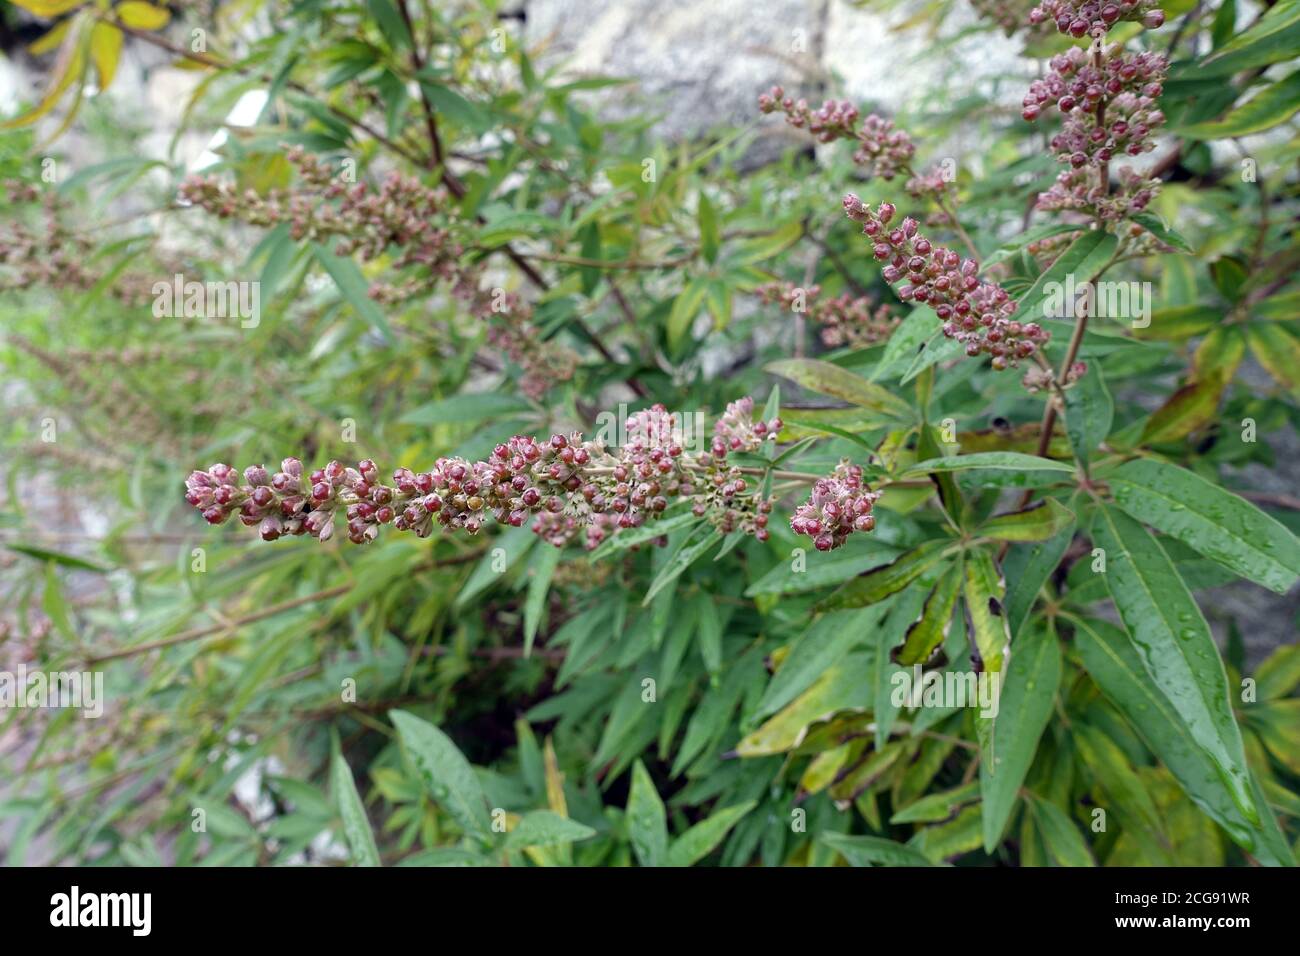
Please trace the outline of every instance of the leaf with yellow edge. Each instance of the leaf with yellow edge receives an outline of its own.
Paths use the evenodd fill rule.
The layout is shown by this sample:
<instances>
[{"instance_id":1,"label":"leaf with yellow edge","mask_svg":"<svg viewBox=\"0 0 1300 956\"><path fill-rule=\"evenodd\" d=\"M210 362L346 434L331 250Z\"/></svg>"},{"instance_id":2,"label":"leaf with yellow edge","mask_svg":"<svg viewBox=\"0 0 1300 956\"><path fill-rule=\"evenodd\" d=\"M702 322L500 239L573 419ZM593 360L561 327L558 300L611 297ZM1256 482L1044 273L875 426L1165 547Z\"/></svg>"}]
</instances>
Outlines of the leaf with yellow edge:
<instances>
[{"instance_id":1,"label":"leaf with yellow edge","mask_svg":"<svg viewBox=\"0 0 1300 956\"><path fill-rule=\"evenodd\" d=\"M87 0L13 0L14 5L26 10L39 17L49 19L66 13L84 4Z\"/></svg>"},{"instance_id":2,"label":"leaf with yellow edge","mask_svg":"<svg viewBox=\"0 0 1300 956\"><path fill-rule=\"evenodd\" d=\"M0 129L13 129L33 124L56 106L68 88L74 83L84 81L87 62L89 31L79 30L73 41L62 45L53 72L54 77L41 100L29 111L0 124Z\"/></svg>"},{"instance_id":3,"label":"leaf with yellow edge","mask_svg":"<svg viewBox=\"0 0 1300 956\"><path fill-rule=\"evenodd\" d=\"M1300 340L1281 327L1270 323L1252 323L1247 328L1248 341L1252 352L1257 360L1274 379L1290 390L1300 390Z\"/></svg>"},{"instance_id":4,"label":"leaf with yellow edge","mask_svg":"<svg viewBox=\"0 0 1300 956\"><path fill-rule=\"evenodd\" d=\"M114 11L118 19L127 26L135 29L152 30L160 29L169 22L171 15L167 9L141 0L127 0L117 6Z\"/></svg>"},{"instance_id":5,"label":"leaf with yellow edge","mask_svg":"<svg viewBox=\"0 0 1300 956\"><path fill-rule=\"evenodd\" d=\"M799 745L813 724L827 719L842 711L849 710L863 711L869 709L873 701L873 690L861 678L867 671L867 663L862 654L853 654L828 670L811 686L783 709L737 744L736 751L740 757L763 756L785 752Z\"/></svg>"},{"instance_id":6,"label":"leaf with yellow edge","mask_svg":"<svg viewBox=\"0 0 1300 956\"><path fill-rule=\"evenodd\" d=\"M34 56L44 55L58 48L74 23L73 19L69 18L59 22L39 38L28 46L28 52Z\"/></svg>"},{"instance_id":7,"label":"leaf with yellow edge","mask_svg":"<svg viewBox=\"0 0 1300 956\"><path fill-rule=\"evenodd\" d=\"M101 91L108 89L114 79L123 42L123 33L118 29L108 24L100 22L95 24L92 30L90 44L90 54L98 75L99 87Z\"/></svg>"}]
</instances>

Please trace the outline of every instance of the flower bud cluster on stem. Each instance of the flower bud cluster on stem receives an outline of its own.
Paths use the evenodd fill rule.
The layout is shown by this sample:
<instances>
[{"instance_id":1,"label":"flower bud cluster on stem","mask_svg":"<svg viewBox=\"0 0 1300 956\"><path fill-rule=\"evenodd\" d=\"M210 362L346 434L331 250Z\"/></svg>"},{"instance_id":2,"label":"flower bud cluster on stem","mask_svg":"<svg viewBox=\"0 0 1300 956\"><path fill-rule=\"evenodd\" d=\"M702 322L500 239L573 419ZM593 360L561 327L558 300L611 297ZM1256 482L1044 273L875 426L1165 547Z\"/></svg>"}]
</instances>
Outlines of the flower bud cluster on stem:
<instances>
[{"instance_id":1,"label":"flower bud cluster on stem","mask_svg":"<svg viewBox=\"0 0 1300 956\"><path fill-rule=\"evenodd\" d=\"M285 535L311 535L327 541L341 526L354 544L374 540L382 524L427 537L435 525L476 535L489 519L518 528L530 520L532 531L557 547L582 534L586 548L593 549L618 529L636 528L659 519L674 501L689 501L692 512L725 533L740 531L763 541L769 537L768 522L774 498L761 495L745 475L753 471L728 462L731 453L755 451L775 439L782 427L780 419L754 421L752 398L731 402L716 424L709 449L688 453L677 418L660 404L632 415L626 425L628 439L619 449L609 449L601 441L584 441L580 433L555 434L544 440L518 435L497 446L487 459L439 458L428 472L397 468L390 484L381 483L375 462L365 459L352 468L335 461L307 475L300 460L288 457L274 474L261 465L239 471L223 463L191 474L186 483L186 500L215 525L235 514L244 525L257 526L265 541ZM867 513L858 502L872 494L861 486L859 469L854 500L837 499L857 517ZM850 530L870 530L870 522L849 523L853 526L824 531L837 543ZM835 480L848 488L853 474L837 469ZM823 522L827 517L823 501L817 499Z\"/></svg>"},{"instance_id":2,"label":"flower bud cluster on stem","mask_svg":"<svg viewBox=\"0 0 1300 956\"><path fill-rule=\"evenodd\" d=\"M901 321L889 304L877 304L869 297L854 297L846 293L834 298L820 299L821 287L817 285L801 288L790 282L772 282L758 287L757 292L764 303L770 304L779 303L788 310L806 313L811 320L820 326L820 336L824 344L831 348L843 347L863 348L886 340Z\"/></svg>"},{"instance_id":3,"label":"flower bud cluster on stem","mask_svg":"<svg viewBox=\"0 0 1300 956\"><path fill-rule=\"evenodd\" d=\"M863 225L863 233L873 240L873 257L885 264L882 271L886 281L892 284L906 278L910 284L896 290L901 299L931 306L943 323L943 334L964 344L967 356L990 355L994 369L1013 367L1032 355L1048 341L1049 334L1036 323L1020 323L1013 318L1018 305L1000 285L978 278L978 263L942 246L934 245L918 231L918 223L910 217L891 228L896 209L891 203L881 203L875 211L851 193L843 199L846 215Z\"/></svg>"}]
</instances>

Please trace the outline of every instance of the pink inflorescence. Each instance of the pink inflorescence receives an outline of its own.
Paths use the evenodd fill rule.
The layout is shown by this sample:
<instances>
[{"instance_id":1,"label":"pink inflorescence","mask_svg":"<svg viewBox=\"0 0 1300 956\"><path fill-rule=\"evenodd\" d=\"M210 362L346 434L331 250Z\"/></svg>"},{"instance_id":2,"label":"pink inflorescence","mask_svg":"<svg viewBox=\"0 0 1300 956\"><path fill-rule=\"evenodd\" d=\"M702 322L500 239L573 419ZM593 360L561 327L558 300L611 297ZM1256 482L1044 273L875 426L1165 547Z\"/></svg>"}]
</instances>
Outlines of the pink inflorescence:
<instances>
[{"instance_id":1,"label":"pink inflorescence","mask_svg":"<svg viewBox=\"0 0 1300 956\"><path fill-rule=\"evenodd\" d=\"M874 492L863 482L861 467L842 460L831 475L815 481L808 501L797 507L791 519L791 528L795 533L812 537L817 550L827 551L841 546L852 532L869 532L874 528L875 520L872 510L881 493Z\"/></svg>"},{"instance_id":2,"label":"pink inflorescence","mask_svg":"<svg viewBox=\"0 0 1300 956\"><path fill-rule=\"evenodd\" d=\"M856 107L848 101L826 100L820 108L813 109L805 99L795 99L786 95L782 87L774 85L769 91L760 95L757 102L762 113L783 112L790 126L806 130L820 142L827 143L842 139L857 140L858 146L852 158L870 175L888 180L908 168L916 147L907 133L894 127L893 122L873 113L865 117L860 127L856 125L859 113Z\"/></svg>"},{"instance_id":3,"label":"pink inflorescence","mask_svg":"<svg viewBox=\"0 0 1300 956\"><path fill-rule=\"evenodd\" d=\"M820 299L821 287L814 284L805 289L788 282L774 282L762 285L756 290L765 303L779 303L791 311L804 313L820 327L820 335L824 344L831 348L843 347L864 348L886 339L901 321L888 304L876 305L870 297L854 297L846 293L834 298Z\"/></svg>"},{"instance_id":4,"label":"pink inflorescence","mask_svg":"<svg viewBox=\"0 0 1300 956\"><path fill-rule=\"evenodd\" d=\"M1035 25L1052 21L1060 32L1078 38L1087 36L1101 37L1116 23L1122 20L1139 21L1148 29L1158 29L1165 21L1165 15L1159 7L1159 0L1043 0L1029 13L1030 22Z\"/></svg>"},{"instance_id":5,"label":"pink inflorescence","mask_svg":"<svg viewBox=\"0 0 1300 956\"><path fill-rule=\"evenodd\" d=\"M968 356L991 355L993 368L1001 370L1031 356L1046 343L1050 335L1037 324L1015 321L1016 303L1000 285L979 279L977 263L945 247L934 245L918 231L917 221L907 217L895 228L888 227L897 209L890 203L882 203L875 212L852 193L843 199L847 216L863 225L863 233L873 240L873 256L884 264L883 277L891 284L906 278L910 284L896 290L901 299L929 305L943 322L944 335L962 342Z\"/></svg>"},{"instance_id":6,"label":"pink inflorescence","mask_svg":"<svg viewBox=\"0 0 1300 956\"><path fill-rule=\"evenodd\" d=\"M366 460L351 468L336 461L306 476L298 459L286 459L274 476L261 466L251 466L242 474L224 463L191 474L186 483L186 500L215 525L236 514L245 525L258 525L264 540L306 533L328 541L342 517L352 543L373 540L384 523L426 538L435 525L476 535L488 519L519 528L532 517L532 531L558 546L585 530L585 546L594 548L617 528L634 528L659 517L673 499L690 499L694 510L724 532L743 531L765 541L772 502L751 490L739 467L725 461L730 450L754 450L780 432L780 421L752 422L752 399L730 404L710 449L694 454L684 450L676 416L657 405L632 415L627 425L628 441L615 451L596 441L584 441L579 433L555 434L545 441L518 435L497 446L486 460L472 462L459 457L439 458L428 472L397 468L391 485L381 483L375 463Z\"/></svg>"},{"instance_id":7,"label":"pink inflorescence","mask_svg":"<svg viewBox=\"0 0 1300 956\"><path fill-rule=\"evenodd\" d=\"M1063 115L1062 129L1052 138L1051 145L1058 158L1075 168L1101 166L1121 153L1135 157L1153 148L1152 133L1166 121L1156 104L1169 66L1165 56L1146 52L1130 55L1115 51L1096 65L1080 47L1052 57L1050 74L1032 84L1023 101L1023 117L1029 121L1036 120L1044 108L1055 105Z\"/></svg>"}]
</instances>

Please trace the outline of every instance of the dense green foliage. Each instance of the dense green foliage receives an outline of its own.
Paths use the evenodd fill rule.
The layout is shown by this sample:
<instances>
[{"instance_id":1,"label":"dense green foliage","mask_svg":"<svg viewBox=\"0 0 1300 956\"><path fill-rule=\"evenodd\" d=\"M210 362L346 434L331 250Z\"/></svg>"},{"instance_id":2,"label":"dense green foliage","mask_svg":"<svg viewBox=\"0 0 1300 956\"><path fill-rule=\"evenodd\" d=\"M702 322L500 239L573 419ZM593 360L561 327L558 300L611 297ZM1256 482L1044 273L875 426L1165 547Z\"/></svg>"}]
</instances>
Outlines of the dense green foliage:
<instances>
[{"instance_id":1,"label":"dense green foliage","mask_svg":"<svg viewBox=\"0 0 1300 956\"><path fill-rule=\"evenodd\" d=\"M36 47L54 62L41 99L0 132L0 177L12 181L0 246L0 342L7 488L0 513L0 667L104 673L105 716L84 721L75 710L0 709L0 741L12 730L0 810L14 864L36 840L54 860L110 863L547 865L1292 864L1300 826L1300 648L1289 644L1249 669L1232 621L1222 657L1197 593L1239 578L1284 595L1300 575L1299 521L1284 499L1250 494L1245 466L1276 467L1269 437L1296 427L1300 393L1296 85L1300 3L1165 2L1162 27L1121 20L1108 40L1170 56L1152 197L1112 214L1034 208L1061 168L1048 145L1060 122L976 90L893 121L916 146L894 178L835 141L753 169L752 143L776 116L689 143L663 142L650 118L602 120L598 100L625 83L541 69L485 3L450 5L402 0L262 2L171 15L146 3L17 2L55 27ZM210 528L181 497L191 470L301 458L309 472L333 460L423 471L440 458L487 459L509 436L594 435L622 405L714 420L745 395L780 434L730 454L747 532L671 496L661 516L609 533L593 551L491 520L421 538L389 526L360 546L345 531L264 542L234 519ZM1051 339L1005 371L944 335L936 311L885 280L862 228L885 201L961 254ZM170 56L196 77L174 136L142 138L147 109L86 91L112 86L122 40ZM791 530L790 517L846 458L879 495L869 521L834 542ZM259 284L255 317L157 306L172 278ZM1053 312L1053 289L1102 278L1148 293L1149 315ZM900 700L894 689L922 666L941 677L995 678L997 714L944 697ZM54 480L107 531L95 542L60 537L40 486ZM268 94L254 123L229 128L201 182L183 162L250 90ZM1027 64L1076 47L1103 63L1090 41L1037 29L1021 32ZM951 161L941 150L958 135L981 148ZM931 166L955 175L903 187ZM849 190L867 211L843 215ZM948 1L915 5L940 19Z\"/></svg>"}]
</instances>

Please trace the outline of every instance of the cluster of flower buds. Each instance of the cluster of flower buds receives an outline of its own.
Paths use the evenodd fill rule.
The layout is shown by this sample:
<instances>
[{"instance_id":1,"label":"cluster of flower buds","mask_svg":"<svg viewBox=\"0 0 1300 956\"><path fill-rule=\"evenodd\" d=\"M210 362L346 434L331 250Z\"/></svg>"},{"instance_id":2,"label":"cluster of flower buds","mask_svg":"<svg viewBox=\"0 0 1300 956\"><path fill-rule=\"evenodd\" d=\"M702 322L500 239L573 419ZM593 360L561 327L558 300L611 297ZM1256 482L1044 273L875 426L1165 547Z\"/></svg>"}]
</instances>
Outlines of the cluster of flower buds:
<instances>
[{"instance_id":1,"label":"cluster of flower buds","mask_svg":"<svg viewBox=\"0 0 1300 956\"><path fill-rule=\"evenodd\" d=\"M687 455L676 417L658 405L632 415L627 423L628 441L615 451L596 441L583 441L580 433L556 434L544 441L518 435L497 446L488 459L473 462L460 458L439 458L430 471L418 473L399 467L391 485L380 484L377 467L368 459L351 468L335 461L305 477L298 459L286 459L274 476L260 465L242 472L222 463L191 474L186 483L186 500L215 525L237 513L245 525L257 525L264 540L307 533L327 541L341 512L352 543L373 540L384 523L426 538L435 526L477 534L488 518L517 528L533 517L533 532L559 546L585 529L587 547L594 548L617 528L634 528L659 517L674 499L692 499L694 510L723 531L741 530L765 541L772 502L753 493L740 468L725 462L730 450L753 451L780 432L781 422L752 422L752 399L732 403L719 423L711 450Z\"/></svg>"},{"instance_id":2,"label":"cluster of flower buds","mask_svg":"<svg viewBox=\"0 0 1300 956\"><path fill-rule=\"evenodd\" d=\"M1118 184L1104 192L1086 169L1071 169L1061 172L1051 187L1037 196L1036 208L1043 211L1068 211L1084 213L1089 217L1109 222L1119 221L1145 209L1159 192L1160 181L1142 176L1129 169L1120 169ZM1049 239L1044 241L1049 246L1036 249L1032 243L1029 249L1030 253L1036 255L1050 247Z\"/></svg>"},{"instance_id":3,"label":"cluster of flower buds","mask_svg":"<svg viewBox=\"0 0 1300 956\"><path fill-rule=\"evenodd\" d=\"M752 452L758 450L766 441L775 440L784 425L780 418L774 418L769 422L753 421L754 402L747 396L728 404L724 412L715 423L711 451L714 458L722 460L731 452Z\"/></svg>"},{"instance_id":4,"label":"cluster of flower buds","mask_svg":"<svg viewBox=\"0 0 1300 956\"><path fill-rule=\"evenodd\" d=\"M1056 386L1054 374L1050 368L1029 368L1022 379L1022 384L1031 395L1041 391L1050 390ZM1074 363L1066 370L1064 379L1061 383L1061 387L1070 387L1087 373L1087 363L1079 361Z\"/></svg>"},{"instance_id":5,"label":"cluster of flower buds","mask_svg":"<svg viewBox=\"0 0 1300 956\"><path fill-rule=\"evenodd\" d=\"M1042 0L1029 14L1030 23L1036 25L1053 21L1060 32L1077 38L1104 36L1119 20L1140 21L1147 29L1158 29L1165 21L1165 15L1159 7L1159 0Z\"/></svg>"},{"instance_id":6,"label":"cluster of flower buds","mask_svg":"<svg viewBox=\"0 0 1300 956\"><path fill-rule=\"evenodd\" d=\"M792 311L804 313L820 327L820 338L829 349L841 347L864 348L882 341L888 337L901 321L888 304L875 305L869 297L854 297L846 293L837 297L823 300L819 299L821 289L817 284L804 289L789 282L774 282L761 285L757 290L763 302L770 304L777 303Z\"/></svg>"},{"instance_id":7,"label":"cluster of flower buds","mask_svg":"<svg viewBox=\"0 0 1300 956\"><path fill-rule=\"evenodd\" d=\"M859 144L852 158L871 176L889 180L902 171L908 171L916 146L906 132L896 129L892 121L871 113L857 126L859 110L849 101L826 100L821 107L813 109L806 100L788 97L781 86L773 86L769 91L760 95L757 102L762 113L783 112L790 126L806 130L822 143L828 143L841 139L854 139Z\"/></svg>"},{"instance_id":8,"label":"cluster of flower buds","mask_svg":"<svg viewBox=\"0 0 1300 956\"><path fill-rule=\"evenodd\" d=\"M417 179L391 172L376 189L363 182L353 182L297 145L287 151L287 159L296 167L303 187L292 190L274 190L264 197L252 189L241 191L232 183L215 176L190 176L180 185L180 198L222 218L236 218L252 225L268 227L287 222L293 240L335 240L334 251L341 256L357 255L369 262L395 249L394 268L421 267L421 276L414 288L405 289L406 296L427 290L439 281L456 279L465 249L457 238L455 205L448 205L445 190L427 187ZM380 284L371 289L371 296L384 302L396 298L393 291Z\"/></svg>"},{"instance_id":9,"label":"cluster of flower buds","mask_svg":"<svg viewBox=\"0 0 1300 956\"><path fill-rule=\"evenodd\" d=\"M758 97L758 105L761 112L768 114L779 111L784 113L789 124L793 127L806 130L820 142L827 143L843 138L850 138L856 135L855 127L859 114L857 107L848 101L825 100L820 108L813 109L805 99L796 100L786 95L782 87L778 85Z\"/></svg>"},{"instance_id":10,"label":"cluster of flower buds","mask_svg":"<svg viewBox=\"0 0 1300 956\"><path fill-rule=\"evenodd\" d=\"M916 199L929 199L936 202L942 202L952 185L952 180L941 167L936 167L927 172L911 176L907 181L904 188L908 195Z\"/></svg>"},{"instance_id":11,"label":"cluster of flower buds","mask_svg":"<svg viewBox=\"0 0 1300 956\"><path fill-rule=\"evenodd\" d=\"M889 227L897 209L892 204L882 203L875 212L852 193L844 198L845 214L863 225L863 233L873 240L873 257L884 263L883 276L891 284L906 278L910 284L896 290L902 301L914 301L931 306L942 321L944 335L962 342L969 356L991 355L994 370L1015 366L1043 346L1050 335L1035 323L1021 323L1012 318L1018 305L1000 285L979 279L977 262L963 258L953 250L933 244L919 232L916 220L906 217L898 227Z\"/></svg>"},{"instance_id":12,"label":"cluster of flower buds","mask_svg":"<svg viewBox=\"0 0 1300 956\"><path fill-rule=\"evenodd\" d=\"M1100 63L1094 63L1086 50L1076 47L1052 57L1050 74L1032 83L1023 101L1023 117L1030 122L1037 119L1044 107L1055 105L1064 117L1062 128L1050 142L1059 159L1075 168L1102 166L1121 153L1135 157L1153 148L1152 133L1166 121L1156 102L1169 66L1164 55L1144 52L1129 56L1116 48L1106 51Z\"/></svg>"},{"instance_id":13,"label":"cluster of flower buds","mask_svg":"<svg viewBox=\"0 0 1300 956\"><path fill-rule=\"evenodd\" d=\"M869 532L874 528L875 520L872 510L881 493L872 491L863 481L861 468L843 459L829 477L817 480L814 484L808 501L798 506L791 519L791 528L795 533L812 537L816 548L822 552L842 546L852 532Z\"/></svg>"},{"instance_id":14,"label":"cluster of flower buds","mask_svg":"<svg viewBox=\"0 0 1300 956\"><path fill-rule=\"evenodd\" d=\"M487 342L502 352L524 372L518 383L521 392L534 399L541 398L554 383L571 380L578 365L578 356L573 350L554 340L544 339L532 320L533 308L516 293L503 290L475 290L471 292L461 289L456 293L469 301L470 312L488 323Z\"/></svg>"},{"instance_id":15,"label":"cluster of flower buds","mask_svg":"<svg viewBox=\"0 0 1300 956\"><path fill-rule=\"evenodd\" d=\"M1027 29L1033 35L1050 32L1051 27L1046 20L1031 23L1030 10L1037 5L1037 0L971 0L971 5L980 17L993 23L1000 27L1008 37L1023 29Z\"/></svg>"}]
</instances>

